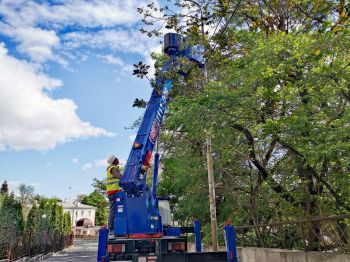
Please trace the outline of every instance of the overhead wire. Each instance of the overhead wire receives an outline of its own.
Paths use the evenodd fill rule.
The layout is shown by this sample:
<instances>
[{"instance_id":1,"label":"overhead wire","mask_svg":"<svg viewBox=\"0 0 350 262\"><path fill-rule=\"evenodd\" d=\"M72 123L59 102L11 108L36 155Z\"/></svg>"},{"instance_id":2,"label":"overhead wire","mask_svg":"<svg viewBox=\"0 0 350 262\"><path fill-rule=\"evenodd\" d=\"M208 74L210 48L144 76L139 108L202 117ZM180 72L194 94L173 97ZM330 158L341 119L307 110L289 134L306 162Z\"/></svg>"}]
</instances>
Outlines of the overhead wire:
<instances>
[{"instance_id":1,"label":"overhead wire","mask_svg":"<svg viewBox=\"0 0 350 262\"><path fill-rule=\"evenodd\" d=\"M239 0L236 5L227 22L222 30L220 34L220 38L222 37L226 30L228 26L231 22L240 6L243 1L244 0ZM207 64L210 59L215 51L216 48L218 44L217 41L214 46L211 50L210 54L208 56L205 63ZM214 31L213 36L215 35L216 30L221 22L222 18L222 16ZM231 0L229 2L230 5Z\"/></svg>"},{"instance_id":2,"label":"overhead wire","mask_svg":"<svg viewBox=\"0 0 350 262\"><path fill-rule=\"evenodd\" d=\"M223 18L223 16L221 16L219 21L214 30L213 34L212 35L214 36L216 32L216 31L221 23L221 22ZM230 5L231 0L229 0L228 5ZM209 42L211 40L210 38Z\"/></svg>"}]
</instances>

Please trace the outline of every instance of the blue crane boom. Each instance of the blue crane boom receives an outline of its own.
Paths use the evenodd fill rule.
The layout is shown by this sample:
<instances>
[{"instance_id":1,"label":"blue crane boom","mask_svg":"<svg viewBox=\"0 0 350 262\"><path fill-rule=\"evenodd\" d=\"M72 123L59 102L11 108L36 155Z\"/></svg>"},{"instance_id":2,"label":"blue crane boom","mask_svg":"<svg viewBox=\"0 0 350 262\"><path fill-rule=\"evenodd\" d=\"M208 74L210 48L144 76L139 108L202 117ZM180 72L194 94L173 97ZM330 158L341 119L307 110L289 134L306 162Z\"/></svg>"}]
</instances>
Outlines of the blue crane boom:
<instances>
[{"instance_id":1,"label":"blue crane boom","mask_svg":"<svg viewBox=\"0 0 350 262\"><path fill-rule=\"evenodd\" d=\"M155 83L162 86L160 92L155 89L153 91L136 137L128 159L123 172L122 178L120 181L120 186L129 194L136 195L145 190L146 182L146 173L149 166L155 143L158 137L160 128L164 115L168 101L169 94L172 86L172 80L168 80L161 83Z\"/></svg>"},{"instance_id":2,"label":"blue crane boom","mask_svg":"<svg viewBox=\"0 0 350 262\"><path fill-rule=\"evenodd\" d=\"M146 188L146 175L150 162L155 143L158 137L160 128L168 102L170 90L171 91L173 80L156 79L156 86L160 86L159 90L154 89L148 104L130 153L120 181L120 185L128 195L139 196ZM164 40L164 51L172 58L162 67L162 72L166 72L176 61L177 57L183 57L196 62L201 67L203 64L202 50L200 46L188 46L180 50L180 47L184 45L185 40L178 34L170 33L165 35Z\"/></svg>"}]
</instances>

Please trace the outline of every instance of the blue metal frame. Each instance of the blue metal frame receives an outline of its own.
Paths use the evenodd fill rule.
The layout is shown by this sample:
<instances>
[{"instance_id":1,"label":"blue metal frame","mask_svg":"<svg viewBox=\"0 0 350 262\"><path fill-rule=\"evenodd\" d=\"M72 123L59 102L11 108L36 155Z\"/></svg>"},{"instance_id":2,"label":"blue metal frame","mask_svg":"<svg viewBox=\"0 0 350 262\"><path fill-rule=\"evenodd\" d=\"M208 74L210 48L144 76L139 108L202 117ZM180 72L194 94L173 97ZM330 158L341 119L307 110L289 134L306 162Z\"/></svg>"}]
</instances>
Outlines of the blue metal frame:
<instances>
[{"instance_id":1,"label":"blue metal frame","mask_svg":"<svg viewBox=\"0 0 350 262\"><path fill-rule=\"evenodd\" d=\"M99 230L99 236L98 249L97 258L97 262L102 262L107 255L107 246L109 230L106 228L104 227Z\"/></svg>"},{"instance_id":2,"label":"blue metal frame","mask_svg":"<svg viewBox=\"0 0 350 262\"><path fill-rule=\"evenodd\" d=\"M196 219L193 221L194 227L195 240L196 252L201 252L201 224L199 220L197 219Z\"/></svg>"},{"instance_id":3,"label":"blue metal frame","mask_svg":"<svg viewBox=\"0 0 350 262\"><path fill-rule=\"evenodd\" d=\"M116 199L116 208L114 225L114 234L117 236L125 236L127 233L127 227L128 225L126 205L125 206L126 199L125 192L121 191L114 194L114 196Z\"/></svg>"},{"instance_id":4,"label":"blue metal frame","mask_svg":"<svg viewBox=\"0 0 350 262\"><path fill-rule=\"evenodd\" d=\"M238 257L235 238L235 230L233 226L229 224L224 227L225 234L225 238L227 254L227 261L230 262L238 262Z\"/></svg>"},{"instance_id":5,"label":"blue metal frame","mask_svg":"<svg viewBox=\"0 0 350 262\"><path fill-rule=\"evenodd\" d=\"M152 186L152 194L154 199L158 198L157 197L157 192L158 176L159 160L159 154L158 151L155 155L154 160L154 170Z\"/></svg>"}]
</instances>

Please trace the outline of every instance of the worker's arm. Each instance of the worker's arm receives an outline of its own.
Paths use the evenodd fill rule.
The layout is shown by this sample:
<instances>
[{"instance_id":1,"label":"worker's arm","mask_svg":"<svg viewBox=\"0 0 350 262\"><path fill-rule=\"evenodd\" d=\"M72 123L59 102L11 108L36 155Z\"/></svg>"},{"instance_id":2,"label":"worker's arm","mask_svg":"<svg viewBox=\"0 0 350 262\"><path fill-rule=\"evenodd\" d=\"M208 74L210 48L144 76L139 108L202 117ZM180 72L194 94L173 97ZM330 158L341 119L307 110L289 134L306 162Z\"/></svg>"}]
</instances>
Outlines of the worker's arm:
<instances>
[{"instance_id":1,"label":"worker's arm","mask_svg":"<svg viewBox=\"0 0 350 262\"><path fill-rule=\"evenodd\" d=\"M120 179L121 177L122 176L120 171L118 167L113 167L110 172L111 172L112 176L117 179Z\"/></svg>"}]
</instances>

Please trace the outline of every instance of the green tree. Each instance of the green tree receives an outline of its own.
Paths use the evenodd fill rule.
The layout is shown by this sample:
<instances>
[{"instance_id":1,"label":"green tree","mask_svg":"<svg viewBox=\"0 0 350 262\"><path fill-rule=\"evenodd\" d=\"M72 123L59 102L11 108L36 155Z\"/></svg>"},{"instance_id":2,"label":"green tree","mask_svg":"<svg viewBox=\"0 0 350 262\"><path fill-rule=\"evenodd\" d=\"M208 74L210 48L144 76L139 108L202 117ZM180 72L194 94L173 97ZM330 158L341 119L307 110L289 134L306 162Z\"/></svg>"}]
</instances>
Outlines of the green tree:
<instances>
[{"instance_id":1,"label":"green tree","mask_svg":"<svg viewBox=\"0 0 350 262\"><path fill-rule=\"evenodd\" d=\"M8 255L8 250L11 243L16 240L20 238L23 232L24 226L24 221L23 217L21 204L16 200L13 194L4 196L0 207L0 226L1 224L0 231L0 256L4 257Z\"/></svg>"},{"instance_id":2,"label":"green tree","mask_svg":"<svg viewBox=\"0 0 350 262\"><path fill-rule=\"evenodd\" d=\"M18 186L19 196L19 201L23 207L27 207L32 204L34 197L34 187L30 185L27 185L23 183L22 183Z\"/></svg>"},{"instance_id":3,"label":"green tree","mask_svg":"<svg viewBox=\"0 0 350 262\"><path fill-rule=\"evenodd\" d=\"M38 218L38 208L36 204L34 204L30 210L28 216L26 224L26 229L28 230L32 230L35 226L35 224Z\"/></svg>"},{"instance_id":4,"label":"green tree","mask_svg":"<svg viewBox=\"0 0 350 262\"><path fill-rule=\"evenodd\" d=\"M65 245L65 237L69 236L71 229L71 222L69 213L63 213L63 208L60 203L57 199L49 199L45 198L47 199L42 199L38 207L34 204L29 212L26 227L26 231L29 237L31 245L31 255L40 252L47 252L53 249L62 249Z\"/></svg>"},{"instance_id":5,"label":"green tree","mask_svg":"<svg viewBox=\"0 0 350 262\"><path fill-rule=\"evenodd\" d=\"M13 194L11 194L4 197L0 210L1 215L0 218L0 223L1 225L10 229L17 233L21 234L23 231L24 227L24 223L21 204L16 200Z\"/></svg>"},{"instance_id":6,"label":"green tree","mask_svg":"<svg viewBox=\"0 0 350 262\"><path fill-rule=\"evenodd\" d=\"M287 35L283 33L273 34L267 40L262 33L234 32L234 40L241 48L236 51L237 59L227 58L216 61L216 80L210 82L206 89L194 96L178 96L170 106L170 113L166 125L176 142L164 140L178 159L184 152L180 148L176 150L180 140L192 143L203 136L202 126L209 128L213 131L215 146L215 166L217 174L218 194L217 200L227 204L227 200L238 194L229 190L233 188L248 197L237 210L243 212L235 215L236 219L247 218L249 223L261 223L268 222L273 218L281 220L302 217L313 217L326 214L348 211L349 188L345 180L350 176L346 160L349 156L349 131L346 124L349 120L349 53L349 31L335 33ZM320 225L316 224L310 229L308 238L310 250L319 249L318 237ZM180 163L172 176L179 176L187 170ZM244 214L245 203L250 203L250 212ZM194 157L189 154L185 157L195 161ZM165 170L169 164L165 163ZM267 206L262 200L267 201Z\"/></svg>"},{"instance_id":7,"label":"green tree","mask_svg":"<svg viewBox=\"0 0 350 262\"><path fill-rule=\"evenodd\" d=\"M65 236L71 235L70 234L72 230L71 221L71 217L69 212L65 212L63 215L63 232Z\"/></svg>"},{"instance_id":8,"label":"green tree","mask_svg":"<svg viewBox=\"0 0 350 262\"><path fill-rule=\"evenodd\" d=\"M5 195L7 195L9 191L8 186L8 184L6 180L2 183L2 186L1 184L0 194Z\"/></svg>"},{"instance_id":9,"label":"green tree","mask_svg":"<svg viewBox=\"0 0 350 262\"><path fill-rule=\"evenodd\" d=\"M202 88L200 84L203 80L198 70L192 70L185 80L177 79L173 91L168 116L163 126L167 131L162 136L164 150L162 178L160 184L161 191L173 195L172 206L176 218L186 222L190 220L190 212L201 208L207 197L198 188L204 187L202 170L204 166L205 157L204 130L211 130L213 135L218 217L221 222L230 217L238 224L257 224L271 221L349 212L348 162L349 154L349 96L349 10L347 1L275 1L269 2L249 1L240 6L235 16L231 15L238 5L232 1L219 1L221 6L218 12L213 12L217 19L226 21L228 26L221 27L209 40L216 48L207 52L207 63L209 84ZM309 250L319 249L320 224L314 224L309 230L308 238ZM264 232L256 232L256 245L266 245ZM179 16L174 12L173 23L178 25ZM206 223L207 213L203 212L198 215ZM147 14L143 11L145 18L152 17L152 12ZM180 5L192 1L175 1ZM191 37L191 29L186 34ZM181 30L175 24L173 28Z\"/></svg>"},{"instance_id":10,"label":"green tree","mask_svg":"<svg viewBox=\"0 0 350 262\"><path fill-rule=\"evenodd\" d=\"M108 203L106 199L105 200L105 195L98 190L96 189L91 193L82 198L82 199L81 203L84 204L96 207L96 211L95 222L96 225L105 225L107 222L107 211Z\"/></svg>"},{"instance_id":11,"label":"green tree","mask_svg":"<svg viewBox=\"0 0 350 262\"><path fill-rule=\"evenodd\" d=\"M104 194L106 193L106 184L104 179L100 180L96 178L94 178L93 181L92 185L99 193Z\"/></svg>"}]
</instances>

